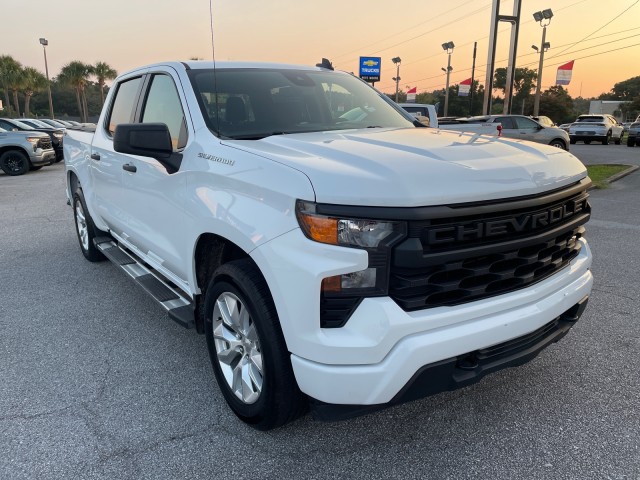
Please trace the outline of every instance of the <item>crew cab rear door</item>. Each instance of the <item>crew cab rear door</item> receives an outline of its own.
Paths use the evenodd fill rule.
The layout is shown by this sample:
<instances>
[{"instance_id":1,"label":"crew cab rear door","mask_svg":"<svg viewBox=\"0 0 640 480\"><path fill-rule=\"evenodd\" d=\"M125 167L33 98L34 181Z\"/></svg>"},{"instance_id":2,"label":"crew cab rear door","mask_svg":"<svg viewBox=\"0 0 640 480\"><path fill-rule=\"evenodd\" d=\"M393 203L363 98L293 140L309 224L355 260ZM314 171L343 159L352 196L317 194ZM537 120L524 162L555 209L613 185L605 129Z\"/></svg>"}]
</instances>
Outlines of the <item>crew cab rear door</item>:
<instances>
[{"instance_id":1,"label":"crew cab rear door","mask_svg":"<svg viewBox=\"0 0 640 480\"><path fill-rule=\"evenodd\" d=\"M113 144L113 135L118 124L132 122L143 81L143 76L139 74L121 80L114 87L116 91L108 107L108 111L103 124L97 126L92 143L90 169L91 188L85 194L93 195L91 204L95 206L96 212L114 233L126 237L128 220L127 206L123 191L123 167L129 160L126 155L114 151Z\"/></svg>"}]
</instances>

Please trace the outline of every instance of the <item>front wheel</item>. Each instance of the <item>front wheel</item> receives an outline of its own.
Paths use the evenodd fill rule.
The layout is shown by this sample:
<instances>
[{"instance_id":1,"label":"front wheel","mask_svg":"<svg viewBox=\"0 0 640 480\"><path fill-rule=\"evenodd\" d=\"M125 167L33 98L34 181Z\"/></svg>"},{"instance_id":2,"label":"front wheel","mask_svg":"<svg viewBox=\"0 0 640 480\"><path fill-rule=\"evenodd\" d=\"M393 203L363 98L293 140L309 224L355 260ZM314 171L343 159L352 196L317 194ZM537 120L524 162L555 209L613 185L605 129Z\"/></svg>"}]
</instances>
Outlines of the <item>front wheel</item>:
<instances>
[{"instance_id":1,"label":"front wheel","mask_svg":"<svg viewBox=\"0 0 640 480\"><path fill-rule=\"evenodd\" d=\"M28 157L22 152L18 150L9 150L0 155L0 167L5 174L12 176L22 175L28 172L30 168L30 163Z\"/></svg>"},{"instance_id":2,"label":"front wheel","mask_svg":"<svg viewBox=\"0 0 640 480\"><path fill-rule=\"evenodd\" d=\"M89 213L83 195L82 190L78 189L74 194L73 199L73 205L74 219L76 227L76 231L81 250L85 258L91 262L97 262L105 259L104 255L96 247L93 242L97 230Z\"/></svg>"},{"instance_id":3,"label":"front wheel","mask_svg":"<svg viewBox=\"0 0 640 480\"><path fill-rule=\"evenodd\" d=\"M304 413L306 409L306 400L297 385L275 307L265 280L251 260L243 259L230 262L219 267L213 275L205 294L205 333L211 361L218 384L225 399L235 414L243 421L260 430L269 430L288 423Z\"/></svg>"},{"instance_id":4,"label":"front wheel","mask_svg":"<svg viewBox=\"0 0 640 480\"><path fill-rule=\"evenodd\" d=\"M563 140L557 139L555 139L551 141L549 145L551 146L565 150L567 149L566 144Z\"/></svg>"}]
</instances>

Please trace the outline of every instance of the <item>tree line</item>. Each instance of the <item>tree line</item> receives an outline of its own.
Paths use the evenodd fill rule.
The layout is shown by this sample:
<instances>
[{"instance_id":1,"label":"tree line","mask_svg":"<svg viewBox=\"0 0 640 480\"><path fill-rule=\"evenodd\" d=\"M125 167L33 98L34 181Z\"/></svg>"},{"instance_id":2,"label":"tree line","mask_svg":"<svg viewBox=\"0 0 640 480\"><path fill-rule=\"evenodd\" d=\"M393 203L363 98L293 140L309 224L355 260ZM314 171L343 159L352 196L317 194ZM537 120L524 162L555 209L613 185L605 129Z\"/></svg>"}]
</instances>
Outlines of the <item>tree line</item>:
<instances>
[{"instance_id":1,"label":"tree line","mask_svg":"<svg viewBox=\"0 0 640 480\"><path fill-rule=\"evenodd\" d=\"M541 92L539 113L549 117L558 124L574 122L578 115L588 113L591 100L620 100L628 102L621 104L619 114L624 118L634 119L640 112L640 76L616 83L610 91L593 98L571 97L566 89L559 85L554 85ZM536 87L537 71L526 68L516 68L511 113L516 114L531 115L533 111L534 97L532 93ZM483 114L484 88L478 81L474 81L472 86L473 98L471 103L470 96L462 97L458 96L458 85L449 86L449 96L448 115L458 117L463 117ZM444 106L445 88L428 92L423 92L416 95L416 103L439 104ZM497 68L494 74L494 86L496 90L500 90L505 94L506 76L506 68ZM498 96L492 96L492 104L491 113L496 114L503 114L504 99ZM400 92L398 100L401 104L406 101L406 93ZM391 99L395 98L395 93L386 93Z\"/></svg>"},{"instance_id":2,"label":"tree line","mask_svg":"<svg viewBox=\"0 0 640 480\"><path fill-rule=\"evenodd\" d=\"M97 62L93 65L77 61L73 61L63 66L57 77L51 79L51 89L55 116L78 116L81 122L87 122L90 116L98 114L104 102L106 81L115 79L118 72L105 62ZM2 90L4 106L3 116L16 117L49 116L48 90L47 79L43 73L32 67L24 67L19 61L8 55L1 55L0 60L0 90Z\"/></svg>"}]
</instances>

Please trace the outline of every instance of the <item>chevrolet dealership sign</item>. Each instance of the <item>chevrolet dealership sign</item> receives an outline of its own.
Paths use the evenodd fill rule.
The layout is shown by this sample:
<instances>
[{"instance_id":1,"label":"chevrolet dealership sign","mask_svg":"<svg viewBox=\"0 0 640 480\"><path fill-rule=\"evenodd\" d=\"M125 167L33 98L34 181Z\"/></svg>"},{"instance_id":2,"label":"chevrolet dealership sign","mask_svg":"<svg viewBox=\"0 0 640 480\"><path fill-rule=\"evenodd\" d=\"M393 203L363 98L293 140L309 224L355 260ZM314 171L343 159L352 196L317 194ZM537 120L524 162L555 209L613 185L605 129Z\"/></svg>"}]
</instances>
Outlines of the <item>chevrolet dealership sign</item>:
<instances>
[{"instance_id":1,"label":"chevrolet dealership sign","mask_svg":"<svg viewBox=\"0 0 640 480\"><path fill-rule=\"evenodd\" d=\"M380 77L381 57L360 57L360 65L359 74L360 78L367 82L371 82L371 83L380 81Z\"/></svg>"}]
</instances>

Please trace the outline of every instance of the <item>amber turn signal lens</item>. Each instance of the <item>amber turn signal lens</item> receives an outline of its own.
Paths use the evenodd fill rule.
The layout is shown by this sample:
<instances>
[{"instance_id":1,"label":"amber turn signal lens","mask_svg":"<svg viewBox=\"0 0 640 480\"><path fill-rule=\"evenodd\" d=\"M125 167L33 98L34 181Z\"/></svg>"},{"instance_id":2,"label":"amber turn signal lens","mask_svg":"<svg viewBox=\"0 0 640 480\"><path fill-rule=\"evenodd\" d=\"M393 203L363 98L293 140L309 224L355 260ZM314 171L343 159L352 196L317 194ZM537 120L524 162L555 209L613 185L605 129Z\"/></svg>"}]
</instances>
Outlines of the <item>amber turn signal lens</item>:
<instances>
[{"instance_id":1,"label":"amber turn signal lens","mask_svg":"<svg viewBox=\"0 0 640 480\"><path fill-rule=\"evenodd\" d=\"M338 276L327 277L322 280L321 290L326 293L328 292L335 293L342 291L341 287L342 275L336 275Z\"/></svg>"},{"instance_id":2,"label":"amber turn signal lens","mask_svg":"<svg viewBox=\"0 0 640 480\"><path fill-rule=\"evenodd\" d=\"M312 239L318 242L336 245L338 244L337 226L338 222L337 219L303 214L299 214L299 219L308 236Z\"/></svg>"}]
</instances>

